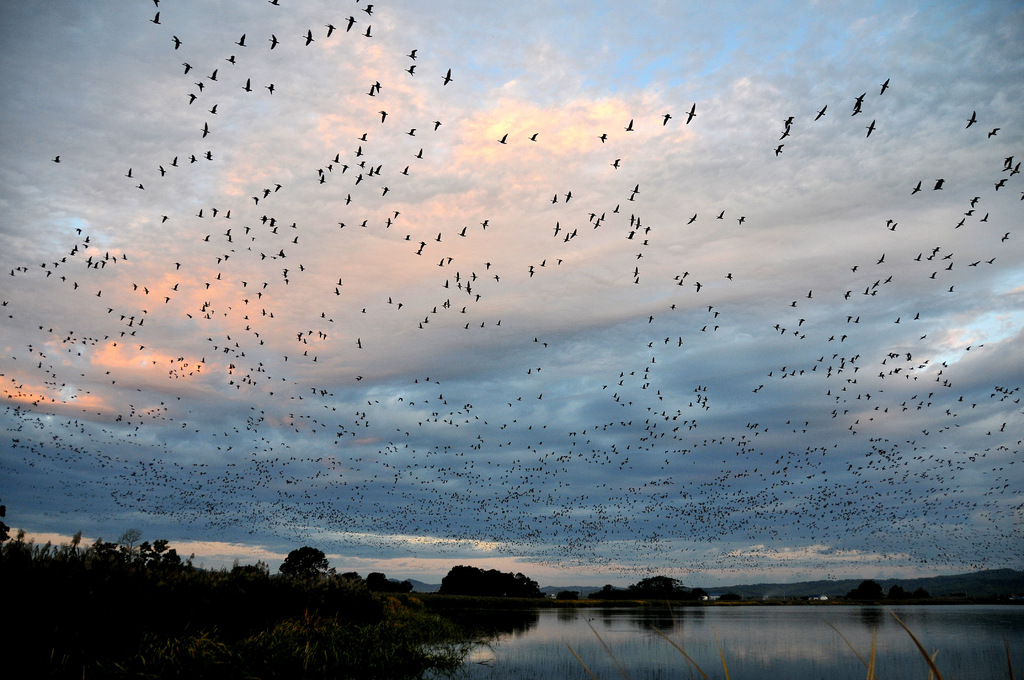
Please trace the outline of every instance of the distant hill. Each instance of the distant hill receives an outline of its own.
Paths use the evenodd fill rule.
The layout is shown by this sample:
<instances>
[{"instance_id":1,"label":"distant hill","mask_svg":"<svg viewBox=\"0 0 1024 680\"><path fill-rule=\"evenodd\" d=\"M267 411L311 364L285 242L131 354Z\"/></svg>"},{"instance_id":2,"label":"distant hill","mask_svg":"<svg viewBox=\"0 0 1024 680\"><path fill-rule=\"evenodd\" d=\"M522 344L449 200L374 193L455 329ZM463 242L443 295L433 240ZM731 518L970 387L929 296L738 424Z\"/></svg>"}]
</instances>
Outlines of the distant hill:
<instances>
[{"instance_id":1,"label":"distant hill","mask_svg":"<svg viewBox=\"0 0 1024 680\"><path fill-rule=\"evenodd\" d=\"M970 597L989 597L1011 595L1024 596L1024 571L1007 569L981 571L965 574L918 578L876 579L886 593L891 586L897 584L909 593L922 587L933 596L948 596L962 593ZM858 586L864 579L810 581L784 584L751 584L706 588L711 593L733 592L749 599L807 597L824 595L833 598L844 595Z\"/></svg>"},{"instance_id":2,"label":"distant hill","mask_svg":"<svg viewBox=\"0 0 1024 680\"><path fill-rule=\"evenodd\" d=\"M571 585L569 586L549 586L541 587L541 592L548 596L556 596L559 592L566 591L574 591L578 592L580 598L586 598L590 593L599 591L603 588L596 586L587 586Z\"/></svg>"},{"instance_id":3,"label":"distant hill","mask_svg":"<svg viewBox=\"0 0 1024 680\"><path fill-rule=\"evenodd\" d=\"M891 586L897 584L909 593L921 587L936 597L955 595L962 593L969 597L991 597L1011 595L1024 596L1024 571L1009 569L979 571L965 574L918 578L876 579L886 593ZM704 588L710 593L720 593L733 592L747 599L784 598L802 598L825 595L832 599L845 595L859 585L864 579L843 579L839 580L819 580L783 584L767 583L710 587ZM591 593L602 589L597 586L570 585L566 586L545 586L540 589L546 596L554 596L565 590L579 592L581 598L585 598ZM437 592L441 584L429 584L409 578L413 586L413 591L422 593Z\"/></svg>"},{"instance_id":4,"label":"distant hill","mask_svg":"<svg viewBox=\"0 0 1024 680\"><path fill-rule=\"evenodd\" d=\"M413 592L424 593L428 593L437 592L440 588L440 584L429 584L413 579L406 579L413 585Z\"/></svg>"}]
</instances>

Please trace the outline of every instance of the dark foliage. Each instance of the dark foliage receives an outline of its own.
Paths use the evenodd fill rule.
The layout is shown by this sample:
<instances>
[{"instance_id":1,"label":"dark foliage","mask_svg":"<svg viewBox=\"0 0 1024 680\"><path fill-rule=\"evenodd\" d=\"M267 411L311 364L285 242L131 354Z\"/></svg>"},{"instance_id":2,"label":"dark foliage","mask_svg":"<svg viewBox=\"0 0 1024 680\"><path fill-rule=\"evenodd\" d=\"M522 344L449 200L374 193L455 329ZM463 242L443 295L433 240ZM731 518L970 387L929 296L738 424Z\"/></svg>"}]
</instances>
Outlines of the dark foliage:
<instances>
[{"instance_id":1,"label":"dark foliage","mask_svg":"<svg viewBox=\"0 0 1024 680\"><path fill-rule=\"evenodd\" d=\"M8 649L16 649L25 664L43 676L68 677L215 677L401 677L455 662L457 628L426 611L411 598L401 601L372 594L361 579L326 575L321 569L299 570L288 577L271 576L265 564L237 566L230 571L206 571L181 560L165 540L126 545L101 541L84 548L79 546L80 533L66 546L38 545L23 541L23 532L17 539L0 544L0 582L7 586L2 637Z\"/></svg>"},{"instance_id":2,"label":"dark foliage","mask_svg":"<svg viewBox=\"0 0 1024 680\"><path fill-rule=\"evenodd\" d=\"M898 600L921 599L927 599L931 597L928 591L923 588L918 588L912 592L905 590L900 584L895 584L890 587L887 595L888 599Z\"/></svg>"},{"instance_id":3,"label":"dark foliage","mask_svg":"<svg viewBox=\"0 0 1024 680\"><path fill-rule=\"evenodd\" d=\"M538 583L520 573L515 574L502 572L493 569L486 571L476 567L459 565L452 568L442 581L439 592L443 594L480 596L485 597L505 597L536 598L543 597Z\"/></svg>"},{"instance_id":4,"label":"dark foliage","mask_svg":"<svg viewBox=\"0 0 1024 680\"><path fill-rule=\"evenodd\" d=\"M283 575L301 578L313 578L321 576L327 576L329 572L329 564L325 554L321 550L307 546L289 552L279 569Z\"/></svg>"},{"instance_id":5,"label":"dark foliage","mask_svg":"<svg viewBox=\"0 0 1024 680\"><path fill-rule=\"evenodd\" d=\"M389 593L410 593L413 587L411 582L407 580L401 582L387 579L384 573L377 572L370 572L364 581L367 588L372 592Z\"/></svg>"},{"instance_id":6,"label":"dark foliage","mask_svg":"<svg viewBox=\"0 0 1024 680\"><path fill-rule=\"evenodd\" d=\"M6 507L2 504L0 504L0 544L10 539L9 532L10 528L1 520L6 517Z\"/></svg>"},{"instance_id":7,"label":"dark foliage","mask_svg":"<svg viewBox=\"0 0 1024 680\"><path fill-rule=\"evenodd\" d=\"M848 592L846 597L849 599L862 600L878 600L883 599L884 595L883 587L875 581L870 579L861 582L858 587Z\"/></svg>"},{"instance_id":8,"label":"dark foliage","mask_svg":"<svg viewBox=\"0 0 1024 680\"><path fill-rule=\"evenodd\" d=\"M656 576L643 579L625 589L618 589L606 584L602 589L591 594L589 599L608 600L656 600L689 601L699 600L707 594L702 588L688 589L677 579L664 576Z\"/></svg>"}]
</instances>

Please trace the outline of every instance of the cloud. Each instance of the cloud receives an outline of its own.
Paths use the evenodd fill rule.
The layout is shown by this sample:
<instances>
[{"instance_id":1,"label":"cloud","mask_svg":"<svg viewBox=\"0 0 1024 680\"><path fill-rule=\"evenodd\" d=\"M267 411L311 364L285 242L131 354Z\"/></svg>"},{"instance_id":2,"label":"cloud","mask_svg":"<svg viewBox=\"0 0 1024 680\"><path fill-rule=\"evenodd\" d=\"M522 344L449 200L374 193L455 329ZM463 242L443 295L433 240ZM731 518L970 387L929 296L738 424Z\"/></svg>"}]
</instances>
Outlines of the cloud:
<instances>
[{"instance_id":1,"label":"cloud","mask_svg":"<svg viewBox=\"0 0 1024 680\"><path fill-rule=\"evenodd\" d=\"M35 530L117 534L127 524L197 543L213 562L249 547L273 561L303 541L356 566L436 570L446 559L515 566L557 576L561 567L588 579L675 569L708 575L853 571L1020 566L1013 540L1020 377L1020 176L1005 167L1021 137L1013 122L1021 87L1012 76L1020 11L989 3L970 13L884 4L870 9L717 6L697 15L677 6L489 9L458 2L426 14L402 2L359 17L351 33L325 3L236 13L228 6L169 9L159 27L147 16L98 10L56 22L50 10L5 7L7 81L0 166L4 323L0 328L7 475L21 483L4 501ZM39 52L40 35L61 50Z\"/></svg>"}]
</instances>

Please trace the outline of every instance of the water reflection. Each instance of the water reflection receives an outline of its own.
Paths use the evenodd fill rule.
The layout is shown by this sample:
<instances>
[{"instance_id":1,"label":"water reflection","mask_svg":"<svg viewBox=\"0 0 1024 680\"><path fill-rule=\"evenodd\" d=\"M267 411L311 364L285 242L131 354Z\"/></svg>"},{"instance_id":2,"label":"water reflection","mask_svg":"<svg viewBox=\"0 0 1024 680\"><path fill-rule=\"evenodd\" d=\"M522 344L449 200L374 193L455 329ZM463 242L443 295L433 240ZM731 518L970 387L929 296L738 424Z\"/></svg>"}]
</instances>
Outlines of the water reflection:
<instances>
[{"instance_id":1,"label":"water reflection","mask_svg":"<svg viewBox=\"0 0 1024 680\"><path fill-rule=\"evenodd\" d=\"M558 621L570 622L576 619L578 615L577 611L573 608L566 608L562 609L556 609Z\"/></svg>"},{"instance_id":2,"label":"water reflection","mask_svg":"<svg viewBox=\"0 0 1024 680\"><path fill-rule=\"evenodd\" d=\"M878 673L886 678L928 678L928 669L917 648L885 607L811 606L721 607L576 608L505 612L491 611L475 613L501 632L489 645L476 650L459 675L470 680L509 678L534 678L538 680L583 680L591 677L567 648L569 644L598 679L623 677L616 664L621 663L633 680L684 678L699 674L658 631L678 645L711 677L723 675L715 633L721 642L731 679L752 680L768 677L860 679L866 675L864 667L842 639L825 621L834 624L865 659L870 651L872 630L878 628ZM1008 677L1004 637L1010 641L1013 667L1024 668L1024 607L994 606L907 606L892 608L907 623L929 651L939 649L938 664L945 676L963 679Z\"/></svg>"},{"instance_id":3,"label":"water reflection","mask_svg":"<svg viewBox=\"0 0 1024 680\"><path fill-rule=\"evenodd\" d=\"M881 606L863 606L858 609L858 618L861 624L869 630L874 630L880 628L885 621L887 624L886 618L888 615Z\"/></svg>"},{"instance_id":4,"label":"water reflection","mask_svg":"<svg viewBox=\"0 0 1024 680\"><path fill-rule=\"evenodd\" d=\"M443 613L445 617L472 631L478 636L489 638L500 638L504 636L521 636L537 626L540 619L541 609L520 609L510 610L488 609L446 609Z\"/></svg>"}]
</instances>

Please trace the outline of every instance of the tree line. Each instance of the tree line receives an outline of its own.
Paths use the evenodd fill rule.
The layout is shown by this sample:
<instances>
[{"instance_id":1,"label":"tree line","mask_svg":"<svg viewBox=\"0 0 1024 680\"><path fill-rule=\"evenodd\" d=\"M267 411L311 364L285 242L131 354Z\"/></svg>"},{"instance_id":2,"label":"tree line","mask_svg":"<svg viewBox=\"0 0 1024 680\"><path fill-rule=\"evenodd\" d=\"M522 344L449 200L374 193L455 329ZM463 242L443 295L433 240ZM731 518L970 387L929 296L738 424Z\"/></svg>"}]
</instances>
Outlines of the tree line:
<instances>
[{"instance_id":1,"label":"tree line","mask_svg":"<svg viewBox=\"0 0 1024 680\"><path fill-rule=\"evenodd\" d=\"M849 591L846 595L846 599L871 601L885 599L897 600L916 599L927 599L931 597L928 591L922 587L918 588L911 592L906 590L898 584L893 584L886 595L882 585L872 579L862 581L856 588Z\"/></svg>"}]
</instances>

